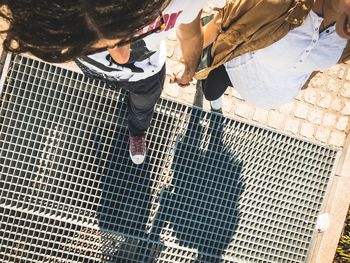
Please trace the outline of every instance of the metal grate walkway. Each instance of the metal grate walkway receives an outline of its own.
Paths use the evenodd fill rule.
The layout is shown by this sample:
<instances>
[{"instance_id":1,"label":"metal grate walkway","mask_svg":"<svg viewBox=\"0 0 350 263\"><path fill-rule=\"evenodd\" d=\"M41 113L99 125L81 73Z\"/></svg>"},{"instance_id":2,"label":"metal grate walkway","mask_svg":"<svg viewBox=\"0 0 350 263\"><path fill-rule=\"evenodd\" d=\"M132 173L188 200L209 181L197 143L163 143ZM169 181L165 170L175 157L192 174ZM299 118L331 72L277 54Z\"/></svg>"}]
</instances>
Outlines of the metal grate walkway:
<instances>
[{"instance_id":1,"label":"metal grate walkway","mask_svg":"<svg viewBox=\"0 0 350 263\"><path fill-rule=\"evenodd\" d=\"M163 99L157 105L153 123L147 135L148 157L142 166L134 166L128 157L125 93L119 90L109 90L100 82L89 79L80 74L23 56L11 55L2 76L0 118L0 262L7 262L230 262L234 263L289 262L305 262L315 233L315 225L338 154L337 150L325 147L259 127Z\"/></svg>"}]
</instances>

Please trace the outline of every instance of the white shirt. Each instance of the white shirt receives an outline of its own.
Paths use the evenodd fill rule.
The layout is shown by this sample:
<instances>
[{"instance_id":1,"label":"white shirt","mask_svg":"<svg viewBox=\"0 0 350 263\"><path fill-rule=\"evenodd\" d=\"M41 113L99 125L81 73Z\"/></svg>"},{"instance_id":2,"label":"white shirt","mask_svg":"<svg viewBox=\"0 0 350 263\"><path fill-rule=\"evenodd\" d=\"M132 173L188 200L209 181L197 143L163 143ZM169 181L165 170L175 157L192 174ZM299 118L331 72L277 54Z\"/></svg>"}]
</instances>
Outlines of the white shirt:
<instances>
[{"instance_id":1,"label":"white shirt","mask_svg":"<svg viewBox=\"0 0 350 263\"><path fill-rule=\"evenodd\" d=\"M284 38L265 48L252 52L243 55L233 59L225 64L227 72L234 87L245 100L257 106L265 108L273 108L288 102L298 95L300 90L313 72L326 69L337 63L348 41L337 35L334 25L321 33L318 32L323 19L311 10L302 25L290 31Z\"/></svg>"},{"instance_id":2,"label":"white shirt","mask_svg":"<svg viewBox=\"0 0 350 263\"><path fill-rule=\"evenodd\" d=\"M114 81L137 81L151 76L160 71L164 64L166 59L166 53L165 38L179 25L183 23L189 23L193 21L207 2L207 0L172 0L163 12L163 16L165 23L165 28L162 32L154 33L135 43L132 43L131 50L131 55L138 53L143 55L143 59L137 59L130 63L121 65L115 62L110 56L108 51L102 52L78 59L77 63L83 71L88 74L97 76ZM154 23L146 26L143 30L145 33L157 26L158 19Z\"/></svg>"}]
</instances>

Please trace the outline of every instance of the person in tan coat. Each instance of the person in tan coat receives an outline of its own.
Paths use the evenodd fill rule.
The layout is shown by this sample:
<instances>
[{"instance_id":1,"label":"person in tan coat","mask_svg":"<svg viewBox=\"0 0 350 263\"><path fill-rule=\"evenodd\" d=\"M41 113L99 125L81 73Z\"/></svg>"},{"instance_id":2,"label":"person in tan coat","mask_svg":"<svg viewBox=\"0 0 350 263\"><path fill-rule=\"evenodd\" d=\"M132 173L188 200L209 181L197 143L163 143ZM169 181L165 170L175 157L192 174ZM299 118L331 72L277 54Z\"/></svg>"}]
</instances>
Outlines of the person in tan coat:
<instances>
[{"instance_id":1,"label":"person in tan coat","mask_svg":"<svg viewBox=\"0 0 350 263\"><path fill-rule=\"evenodd\" d=\"M318 71L323 70L349 59L350 51L349 41L350 37L350 0L228 0L225 7L218 12L214 18L204 29L204 47L209 46L210 57L208 67L196 73L196 79L203 80L203 89L205 97L210 100L213 110L220 110L222 103L222 95L228 86L233 86L245 100L257 106L265 108L275 108L293 99L306 84Z\"/></svg>"}]
</instances>

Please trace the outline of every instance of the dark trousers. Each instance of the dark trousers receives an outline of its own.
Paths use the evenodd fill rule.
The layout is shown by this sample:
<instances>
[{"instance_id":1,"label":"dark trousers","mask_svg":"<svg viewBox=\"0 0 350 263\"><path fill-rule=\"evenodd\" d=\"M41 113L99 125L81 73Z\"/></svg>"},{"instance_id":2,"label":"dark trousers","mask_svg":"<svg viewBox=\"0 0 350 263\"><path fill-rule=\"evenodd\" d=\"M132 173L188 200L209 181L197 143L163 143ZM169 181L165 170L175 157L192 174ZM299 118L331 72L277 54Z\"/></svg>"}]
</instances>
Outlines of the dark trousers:
<instances>
[{"instance_id":1,"label":"dark trousers","mask_svg":"<svg viewBox=\"0 0 350 263\"><path fill-rule=\"evenodd\" d=\"M128 104L128 125L130 134L134 136L139 136L144 135L146 131L149 127L154 113L154 108L156 103L160 97L164 83L165 79L165 66L163 66L162 70L156 74L152 76L142 80L135 82L109 82L108 84L113 87L121 88L129 91L127 106Z\"/></svg>"},{"instance_id":2,"label":"dark trousers","mask_svg":"<svg viewBox=\"0 0 350 263\"><path fill-rule=\"evenodd\" d=\"M217 68L211 71L208 76L207 79L203 80L202 86L204 95L207 100L212 101L218 99L225 92L228 87L228 86L232 86L232 84L227 73L225 68L223 64Z\"/></svg>"},{"instance_id":3,"label":"dark trousers","mask_svg":"<svg viewBox=\"0 0 350 263\"><path fill-rule=\"evenodd\" d=\"M210 101L218 99L226 90L228 86L232 86L231 82L223 64L217 68L211 71L206 79L202 80L201 84L205 98ZM207 67L211 66L213 60L211 54L211 45L203 50L199 67L199 69L207 68Z\"/></svg>"}]
</instances>

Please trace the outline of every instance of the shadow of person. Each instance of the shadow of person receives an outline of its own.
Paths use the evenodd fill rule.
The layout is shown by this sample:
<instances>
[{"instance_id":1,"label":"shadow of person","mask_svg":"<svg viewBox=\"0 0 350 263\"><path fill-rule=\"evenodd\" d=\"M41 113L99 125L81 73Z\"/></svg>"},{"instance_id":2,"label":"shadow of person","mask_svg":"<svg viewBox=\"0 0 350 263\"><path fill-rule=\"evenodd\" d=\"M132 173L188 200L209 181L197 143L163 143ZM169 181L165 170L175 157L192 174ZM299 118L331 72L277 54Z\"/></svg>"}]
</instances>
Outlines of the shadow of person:
<instances>
[{"instance_id":1,"label":"shadow of person","mask_svg":"<svg viewBox=\"0 0 350 263\"><path fill-rule=\"evenodd\" d=\"M212 263L219 262L226 248L235 234L239 221L239 198L246 188L241 176L243 162L236 159L231 153L230 144L224 131L224 119L221 115L205 113L194 108L190 117L187 131L182 140L178 142L175 152L172 166L173 174L171 191L167 191L160 199L160 207L154 230L154 237L159 236L161 241L165 241L196 251L197 254L191 262L208 262Z\"/></svg>"},{"instance_id":2,"label":"shadow of person","mask_svg":"<svg viewBox=\"0 0 350 263\"><path fill-rule=\"evenodd\" d=\"M142 165L134 165L129 157L128 144L128 134L127 127L119 124L127 122L124 120L115 120L115 126L104 127L103 122L92 134L93 147L95 148L95 156L94 161L99 182L100 196L99 204L96 210L96 216L100 234L101 242L101 258L103 262L142 262L142 258L147 242L147 227L149 218L152 196L150 188L150 174L148 157ZM112 130L114 135L109 134Z\"/></svg>"}]
</instances>

